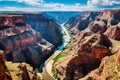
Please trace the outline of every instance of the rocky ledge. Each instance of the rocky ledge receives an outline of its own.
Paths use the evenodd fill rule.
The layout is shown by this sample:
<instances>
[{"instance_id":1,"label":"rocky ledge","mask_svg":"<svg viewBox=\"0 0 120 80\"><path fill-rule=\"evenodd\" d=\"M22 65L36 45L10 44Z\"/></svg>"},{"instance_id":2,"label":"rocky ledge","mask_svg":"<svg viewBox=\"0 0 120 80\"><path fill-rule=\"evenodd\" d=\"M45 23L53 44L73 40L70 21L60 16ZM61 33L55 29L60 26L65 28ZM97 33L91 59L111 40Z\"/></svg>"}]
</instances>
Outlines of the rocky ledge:
<instances>
[{"instance_id":1,"label":"rocky ledge","mask_svg":"<svg viewBox=\"0 0 120 80\"><path fill-rule=\"evenodd\" d=\"M2 51L0 51L0 80L38 80L37 74L34 72L32 67L29 67L31 66L25 63L14 63L7 61L6 60L5 55L4 57L4 52Z\"/></svg>"},{"instance_id":2,"label":"rocky ledge","mask_svg":"<svg viewBox=\"0 0 120 80\"><path fill-rule=\"evenodd\" d=\"M74 50L74 47L71 47L71 52L74 52L74 54L72 53L70 57L70 55L66 56L61 59L58 60L55 65L56 67L57 72L60 74L60 79L71 80L75 80L80 78L84 76L90 71L98 67L103 57L111 55L110 48L111 46L112 48L112 45L110 41L106 36L102 34L97 33L90 36L86 37L81 40L74 45L72 46L77 46ZM66 62L61 62L64 60Z\"/></svg>"},{"instance_id":3,"label":"rocky ledge","mask_svg":"<svg viewBox=\"0 0 120 80\"><path fill-rule=\"evenodd\" d=\"M93 19L92 15L83 14L87 16L82 17L81 18L79 14L79 18L77 17L72 18L74 23L68 22L72 20L70 20L64 25L69 28L70 28L70 32L73 34L70 45L68 45L67 49L63 51L60 55L60 57L55 63L53 66L55 67L57 75L61 80L79 80L77 79L84 80L108 80L106 79L113 80L118 80L119 78L119 60L118 56L120 51L116 52L118 50L118 46L120 45L120 22L120 17L119 19L120 13L119 15L120 11L119 9L117 10L108 10L100 11L100 13L98 14L94 12L92 12L96 14L96 17L95 14ZM79 26L79 24L81 21L81 20L85 20L85 22L83 21L81 24L81 26ZM115 54L116 57L114 57L110 55ZM76 23L77 19L78 21L80 20L80 22ZM84 27L84 31L83 29L82 27ZM93 71L91 71L94 70L95 69L97 70ZM87 76L84 78L82 77ZM77 28L80 27L81 27L82 28ZM58 55L57 59L59 57ZM89 74L88 75L88 76L85 75ZM102 64L101 62L102 60ZM95 68L99 68L97 69ZM90 74L88 73L90 72ZM82 30L79 30L80 29ZM104 58L105 57L107 58Z\"/></svg>"},{"instance_id":4,"label":"rocky ledge","mask_svg":"<svg viewBox=\"0 0 120 80\"><path fill-rule=\"evenodd\" d=\"M54 45L47 41L48 40L43 39L40 33L32 29L32 27L26 23L24 17L21 15L1 15L0 18L0 50L3 50L5 55L6 55L8 61L19 62L26 62L30 64L31 66L36 67L42 63L49 55L50 57L50 54L54 48Z\"/></svg>"}]
</instances>

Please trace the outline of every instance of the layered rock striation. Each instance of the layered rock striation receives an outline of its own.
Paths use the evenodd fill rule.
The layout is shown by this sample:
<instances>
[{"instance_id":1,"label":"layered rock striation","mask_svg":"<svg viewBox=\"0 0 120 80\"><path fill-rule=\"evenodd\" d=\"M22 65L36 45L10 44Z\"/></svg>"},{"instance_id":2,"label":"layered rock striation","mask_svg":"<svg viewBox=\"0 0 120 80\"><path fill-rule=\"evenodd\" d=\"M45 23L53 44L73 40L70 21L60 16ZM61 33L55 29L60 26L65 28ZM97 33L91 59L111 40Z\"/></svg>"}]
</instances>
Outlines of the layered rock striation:
<instances>
[{"instance_id":1,"label":"layered rock striation","mask_svg":"<svg viewBox=\"0 0 120 80\"><path fill-rule=\"evenodd\" d=\"M103 57L111 55L111 53L109 48L113 46L112 45L110 41L105 35L99 33L95 33L97 34L94 34L90 36L85 37L75 44L72 46L77 46L75 50L74 47L71 47L71 52L73 52L75 53L68 56L63 57L63 58L58 60L55 66L56 66L57 71L60 75L60 79L67 80L75 80L80 78L84 76L90 71L98 67ZM64 59L66 63L60 61L64 61Z\"/></svg>"},{"instance_id":2,"label":"layered rock striation","mask_svg":"<svg viewBox=\"0 0 120 80\"><path fill-rule=\"evenodd\" d=\"M120 79L119 75L120 76L119 72L120 66L119 61L120 63L120 50L118 50L115 54L109 57L107 57L103 58L103 59L99 67L96 69L92 71L86 76L84 78L78 79L81 80L90 80L88 79L93 80L107 80L105 79L112 80L119 80Z\"/></svg>"},{"instance_id":3,"label":"layered rock striation","mask_svg":"<svg viewBox=\"0 0 120 80\"><path fill-rule=\"evenodd\" d=\"M90 22L94 21L97 16L101 14L101 12L94 12L86 11L77 16L73 17L72 17L67 21L69 22L66 22L65 26L69 28L71 31L71 32L80 31L84 30L84 29L88 27L86 26L88 26Z\"/></svg>"},{"instance_id":4,"label":"layered rock striation","mask_svg":"<svg viewBox=\"0 0 120 80\"><path fill-rule=\"evenodd\" d=\"M60 26L59 26L53 18L46 18L46 16L45 16L41 13L35 13L37 14L32 13L34 14L28 13L29 14L25 13L27 14L23 14L25 18L25 21L32 26L32 28L41 33L42 37L51 43L56 46L60 45L62 42L62 35Z\"/></svg>"},{"instance_id":5,"label":"layered rock striation","mask_svg":"<svg viewBox=\"0 0 120 80\"><path fill-rule=\"evenodd\" d=\"M53 44L50 43L44 39L42 37L40 33L32 29L31 26L26 23L24 17L21 15L1 15L0 18L1 21L0 26L0 49L3 50L5 55L6 55L8 61L9 60L15 62L26 62L33 66L33 67L37 67L40 64L49 56L52 51L54 47Z\"/></svg>"},{"instance_id":6,"label":"layered rock striation","mask_svg":"<svg viewBox=\"0 0 120 80\"><path fill-rule=\"evenodd\" d=\"M117 48L118 50L118 45L120 45L120 42L115 40L120 40L119 38L120 18L119 20L120 13L119 15L120 10L103 10L105 11L100 11L99 14L94 15L93 19L92 16L93 15L86 15L89 13L84 13L85 16L73 17L71 17L65 25L68 29L69 28L71 33L73 34L71 42L69 46L66 50L61 53L62 57L59 58L55 64L56 72L60 75L58 75L61 80L77 80L81 78L83 78L80 80L104 80L108 79L112 80L113 79L117 80L119 75L118 69L116 72L117 73L116 77L114 73L113 75L111 74L116 71L112 71L112 69L115 68L115 65L109 65L112 60L110 60L112 56L109 55L115 54L112 52L116 52ZM103 58L105 57L108 56L107 58L108 58L109 61L105 60L107 61L103 64L104 60ZM98 69L90 73L90 76L88 73L92 70L96 69L97 67ZM117 63L119 63L119 58L115 57L117 58L113 57L116 58L113 60L117 60ZM88 76L84 78L81 77L83 77L88 74ZM83 25L79 26L79 24L80 23ZM77 20L79 21L80 19L80 22L76 22ZM110 67L112 68L110 73ZM86 20L85 22L82 20ZM101 61L101 59L102 60L102 64ZM113 64L116 62L112 61L114 62ZM99 64L101 63L101 65ZM81 30L83 31L80 31ZM100 65L100 68L99 66Z\"/></svg>"},{"instance_id":7,"label":"layered rock striation","mask_svg":"<svg viewBox=\"0 0 120 80\"><path fill-rule=\"evenodd\" d=\"M34 72L32 67L29 67L31 66L25 63L14 63L6 61L6 59L4 55L4 52L2 51L0 51L0 80L38 80L37 74Z\"/></svg>"}]
</instances>

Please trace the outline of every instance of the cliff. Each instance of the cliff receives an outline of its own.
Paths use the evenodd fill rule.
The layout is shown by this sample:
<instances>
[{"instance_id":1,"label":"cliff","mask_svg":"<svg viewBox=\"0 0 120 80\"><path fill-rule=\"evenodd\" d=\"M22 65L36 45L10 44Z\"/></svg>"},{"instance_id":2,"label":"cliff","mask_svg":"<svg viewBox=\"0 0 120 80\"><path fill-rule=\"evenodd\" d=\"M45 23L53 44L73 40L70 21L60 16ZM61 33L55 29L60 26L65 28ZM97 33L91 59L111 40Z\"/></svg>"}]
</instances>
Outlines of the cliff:
<instances>
[{"instance_id":1,"label":"cliff","mask_svg":"<svg viewBox=\"0 0 120 80\"><path fill-rule=\"evenodd\" d=\"M65 26L70 29L71 33L75 33L77 31L81 31L85 29L89 24L91 22L95 20L96 16L100 15L102 13L100 12L96 12L84 11L86 12L82 12L80 15L69 18L70 19L66 22Z\"/></svg>"},{"instance_id":2,"label":"cliff","mask_svg":"<svg viewBox=\"0 0 120 80\"><path fill-rule=\"evenodd\" d=\"M113 46L112 45L110 41L105 35L97 33L98 34L94 34L90 36L84 38L79 41L75 44L71 46L69 53L71 53L71 54L61 58L55 63L56 69L57 71L60 75L60 79L62 80L66 79L64 80L75 80L80 78L84 76L90 71L98 67L103 57L111 55L111 53L109 49L109 48ZM74 47L75 46L77 47Z\"/></svg>"},{"instance_id":3,"label":"cliff","mask_svg":"<svg viewBox=\"0 0 120 80\"><path fill-rule=\"evenodd\" d=\"M95 16L94 14L94 18L90 21L88 21L89 19L87 14L89 13L84 13L85 16L84 17L79 15L79 17L71 17L65 25L66 27L70 29L70 31L73 35L72 36L71 43L66 47L64 51L62 51L60 55L56 58L59 58L55 62L53 66L55 67L55 70L58 75L54 75L61 80L79 80L77 79L84 80L107 80L105 79L114 80L119 80L119 66L116 67L116 65L119 65L119 60L118 56L120 51L116 52L118 50L120 43L120 41L116 41L119 40L119 36L118 36L120 32L119 31L120 25L119 12L120 10L103 10L105 11L101 11ZM84 30L80 31L78 27L79 27L79 21L77 24L76 21L77 19L80 20L82 19L87 21L83 22L85 21L82 22L80 27L84 27ZM90 17L92 17L92 15L89 16ZM84 78L82 77L87 76ZM86 27L84 26L85 24L86 26ZM113 57L114 56L116 57ZM97 70L94 70L95 69ZM92 71L93 70L95 71Z\"/></svg>"},{"instance_id":4,"label":"cliff","mask_svg":"<svg viewBox=\"0 0 120 80\"><path fill-rule=\"evenodd\" d=\"M93 80L107 80L105 79L112 80L119 80L120 79L119 75L120 76L119 72L120 66L119 62L120 64L120 50L118 50L115 54L109 57L107 57L103 58L103 59L99 67L96 69L90 72L88 75L83 78L79 79L80 80L90 80L88 79Z\"/></svg>"},{"instance_id":5,"label":"cliff","mask_svg":"<svg viewBox=\"0 0 120 80\"><path fill-rule=\"evenodd\" d=\"M25 63L14 63L6 61L6 59L4 55L4 52L2 51L0 51L0 80L37 80L38 79L36 73L34 72L32 67L29 67L31 66Z\"/></svg>"},{"instance_id":6,"label":"cliff","mask_svg":"<svg viewBox=\"0 0 120 80\"><path fill-rule=\"evenodd\" d=\"M53 18L48 18L41 13L36 14L38 13L35 14L34 12L33 14L29 13L28 14L26 13L24 14L23 14L25 18L25 21L32 26L32 28L41 33L42 37L51 43L55 46L57 46L61 44L62 44L62 35L60 26L59 26Z\"/></svg>"},{"instance_id":7,"label":"cliff","mask_svg":"<svg viewBox=\"0 0 120 80\"><path fill-rule=\"evenodd\" d=\"M1 15L0 18L1 23L0 24L0 49L4 51L7 58L7 60L15 62L26 62L30 64L31 66L36 67L43 62L46 58L50 56L50 54L52 51L54 47L53 44L50 43L44 39L42 37L40 33L32 29L31 26L26 23L24 17L21 15Z\"/></svg>"}]
</instances>

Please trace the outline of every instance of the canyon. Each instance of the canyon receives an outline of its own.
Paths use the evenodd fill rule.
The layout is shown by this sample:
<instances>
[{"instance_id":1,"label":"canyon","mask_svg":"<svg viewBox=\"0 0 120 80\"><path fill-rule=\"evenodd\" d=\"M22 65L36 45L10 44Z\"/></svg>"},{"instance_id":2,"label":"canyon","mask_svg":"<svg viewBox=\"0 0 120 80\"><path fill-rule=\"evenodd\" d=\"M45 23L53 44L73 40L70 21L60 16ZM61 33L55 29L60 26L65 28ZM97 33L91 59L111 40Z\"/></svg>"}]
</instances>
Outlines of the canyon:
<instances>
[{"instance_id":1,"label":"canyon","mask_svg":"<svg viewBox=\"0 0 120 80\"><path fill-rule=\"evenodd\" d=\"M52 73L57 77L55 78L62 80L79 80L77 79L84 80L104 80L108 79L110 80L115 79L115 80L119 79L119 73L118 71L115 71L118 76L112 76L116 74L112 73L113 71L109 74L111 68L115 68L115 67L117 61L113 61L113 66L111 62L110 64L111 59L119 60L116 58L112 56L116 55L115 56L119 55L119 48L120 50L119 44L120 46L119 36L118 36L120 32L119 33L120 28L119 30L120 25L119 24L120 20L119 18L120 14L120 10L102 10L104 11L94 12L87 12L87 11L80 15L76 17L71 17L65 25L69 30L72 36L71 42L66 48L60 55L60 57L55 61L54 65L53 65L56 72ZM117 70L119 69L119 66L117 66ZM58 74L56 75L54 73ZM105 56L105 60L104 58ZM85 75L85 79L84 77ZM107 61L108 60L110 61ZM97 68L99 69L96 69ZM111 76L113 77L110 77Z\"/></svg>"},{"instance_id":2,"label":"canyon","mask_svg":"<svg viewBox=\"0 0 120 80\"><path fill-rule=\"evenodd\" d=\"M25 15L19 14L8 14L10 15L5 14L1 14L0 17L0 50L3 50L6 57L8 61L17 62L24 62L29 63L32 67L36 68L41 64L49 57L56 47L62 43L62 34L58 24L54 21L52 19L50 20L46 18L40 14L23 14ZM32 23L32 27L31 25ZM34 22L36 23L33 23ZM39 31L36 31L37 30Z\"/></svg>"},{"instance_id":3,"label":"canyon","mask_svg":"<svg viewBox=\"0 0 120 80\"><path fill-rule=\"evenodd\" d=\"M118 80L120 75L119 76L120 62L120 26L120 9L114 10L91 11L77 12L72 12L74 13L66 12L44 12L42 13L38 12L32 13L18 12L4 13L0 14L0 76L0 80L37 80L42 79L42 76L46 76L47 73L43 73L45 74L41 76L37 75L38 71L36 71L36 67L37 68L43 63L45 63L45 67L42 69L46 69L46 64L47 66L51 66L51 74L53 74L52 79L57 78L55 79L62 80L114 80ZM53 64L47 64L52 57ZM68 21L61 26L60 24L67 20L68 19ZM69 39L66 39L68 34L70 34ZM51 79L48 77L43 79L45 80L48 78L48 80ZM63 20L59 20L59 18L64 18ZM66 31L62 30L63 27ZM66 17L65 14L69 14ZM56 53L58 50L59 54ZM68 43L66 44L64 46L64 43Z\"/></svg>"}]
</instances>

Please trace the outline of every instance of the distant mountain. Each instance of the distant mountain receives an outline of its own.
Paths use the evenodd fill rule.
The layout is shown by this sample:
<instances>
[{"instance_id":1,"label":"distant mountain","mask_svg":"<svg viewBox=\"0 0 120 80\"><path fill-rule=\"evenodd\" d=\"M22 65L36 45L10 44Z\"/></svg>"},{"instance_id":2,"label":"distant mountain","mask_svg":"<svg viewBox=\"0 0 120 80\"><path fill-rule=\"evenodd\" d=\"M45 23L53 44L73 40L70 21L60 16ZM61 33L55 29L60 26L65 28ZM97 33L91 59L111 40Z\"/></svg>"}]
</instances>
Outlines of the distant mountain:
<instances>
[{"instance_id":1,"label":"distant mountain","mask_svg":"<svg viewBox=\"0 0 120 80\"><path fill-rule=\"evenodd\" d=\"M71 17L77 15L78 15L82 12L74 12L68 11L70 12L43 12L43 15L48 18L54 18L57 22L58 23L64 23Z\"/></svg>"}]
</instances>

